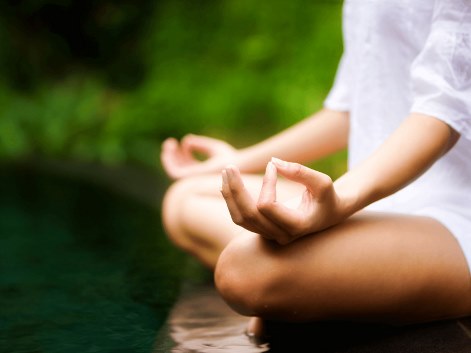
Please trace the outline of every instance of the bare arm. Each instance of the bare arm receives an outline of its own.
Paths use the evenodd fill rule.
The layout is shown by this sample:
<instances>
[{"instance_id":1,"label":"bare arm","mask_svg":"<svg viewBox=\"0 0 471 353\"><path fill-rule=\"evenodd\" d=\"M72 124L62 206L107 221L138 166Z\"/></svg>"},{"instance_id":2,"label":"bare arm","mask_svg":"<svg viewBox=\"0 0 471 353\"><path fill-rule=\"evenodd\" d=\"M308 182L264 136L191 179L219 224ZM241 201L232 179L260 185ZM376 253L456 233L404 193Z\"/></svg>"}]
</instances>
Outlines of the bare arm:
<instances>
[{"instance_id":1,"label":"bare arm","mask_svg":"<svg viewBox=\"0 0 471 353\"><path fill-rule=\"evenodd\" d=\"M333 183L329 176L296 163L285 162L275 159L267 165L264 181L258 201L252 200L244 188L240 175L235 167L229 166L223 172L223 182L222 191L234 221L245 228L281 244L286 244L304 235L314 233L336 224L373 202L390 195L402 188L420 176L439 158L451 148L458 138L458 134L445 123L435 118L420 114L411 114L377 151L362 163L344 175ZM306 186L305 193L297 200L298 208L292 208L276 201L276 183L277 173Z\"/></svg>"},{"instance_id":2,"label":"bare arm","mask_svg":"<svg viewBox=\"0 0 471 353\"><path fill-rule=\"evenodd\" d=\"M176 179L199 174L218 173L228 164L236 165L243 173L254 173L262 171L272 156L302 163L315 160L321 158L346 147L347 143L349 124L348 113L324 109L285 130L261 142L249 147L238 150L225 142L220 140L203 136L189 135L185 136L180 142L172 137L163 142L161 157L162 164L169 177ZM194 156L195 151L208 157L203 161L197 160Z\"/></svg>"},{"instance_id":3,"label":"bare arm","mask_svg":"<svg viewBox=\"0 0 471 353\"><path fill-rule=\"evenodd\" d=\"M450 149L460 136L444 122L435 118L413 112L375 153L355 168L345 174L334 183L335 189L344 202L347 213L352 213L363 208L373 202L390 195L404 187L424 173L433 163Z\"/></svg>"},{"instance_id":4,"label":"bare arm","mask_svg":"<svg viewBox=\"0 0 471 353\"><path fill-rule=\"evenodd\" d=\"M329 155L347 147L349 124L349 117L347 112L342 112L326 109L322 110L287 129L259 143L239 151L238 159L235 164L239 167L240 171L250 173L263 171L272 157L276 157L282 159L300 163L304 163L316 160Z\"/></svg>"}]
</instances>

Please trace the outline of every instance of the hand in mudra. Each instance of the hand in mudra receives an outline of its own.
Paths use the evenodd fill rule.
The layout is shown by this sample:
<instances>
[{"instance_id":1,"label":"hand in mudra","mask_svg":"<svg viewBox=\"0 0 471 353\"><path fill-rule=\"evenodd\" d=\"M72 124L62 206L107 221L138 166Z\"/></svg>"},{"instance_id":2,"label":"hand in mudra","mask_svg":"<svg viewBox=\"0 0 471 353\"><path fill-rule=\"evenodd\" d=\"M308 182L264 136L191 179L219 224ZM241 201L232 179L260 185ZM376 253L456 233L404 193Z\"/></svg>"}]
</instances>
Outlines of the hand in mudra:
<instances>
[{"instance_id":1,"label":"hand in mudra","mask_svg":"<svg viewBox=\"0 0 471 353\"><path fill-rule=\"evenodd\" d=\"M273 159L267 166L258 200L254 200L245 188L239 171L235 166L227 166L222 172L222 193L234 222L248 230L259 234L263 237L274 241L282 245L289 243L305 235L320 231L340 222L345 217L341 205L341 201L334 188L331 178L327 175L301 165L297 163L291 163ZM278 202L276 198L276 186L278 173L288 179L303 184L306 188L303 194L298 199L294 208L285 203Z\"/></svg>"},{"instance_id":2,"label":"hand in mudra","mask_svg":"<svg viewBox=\"0 0 471 353\"><path fill-rule=\"evenodd\" d=\"M191 135L185 136L180 142L174 138L168 138L162 143L161 161L163 168L170 178L177 179L194 175L213 173L219 173L224 166L229 163L235 163L235 159L237 154L237 150L229 144L221 140L203 136ZM196 158L194 153L199 153L207 158L202 161Z\"/></svg>"}]
</instances>

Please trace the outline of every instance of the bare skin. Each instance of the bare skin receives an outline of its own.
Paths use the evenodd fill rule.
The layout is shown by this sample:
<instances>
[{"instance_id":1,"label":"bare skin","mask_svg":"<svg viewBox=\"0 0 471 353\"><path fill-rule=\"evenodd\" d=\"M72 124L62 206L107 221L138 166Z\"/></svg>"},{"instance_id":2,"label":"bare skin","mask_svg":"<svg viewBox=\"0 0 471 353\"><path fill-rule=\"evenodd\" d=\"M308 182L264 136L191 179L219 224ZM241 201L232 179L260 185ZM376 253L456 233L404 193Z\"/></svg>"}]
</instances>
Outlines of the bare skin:
<instances>
[{"instance_id":1,"label":"bare skin","mask_svg":"<svg viewBox=\"0 0 471 353\"><path fill-rule=\"evenodd\" d=\"M214 271L219 255L231 240L244 233L244 228L234 224L220 191L221 175L202 175L179 180L174 183L166 193L163 204L163 219L165 230L174 243L195 256L207 267ZM304 189L300 185L286 181L281 181L279 195L280 199L287 200L300 193ZM247 190L255 196L258 192L262 184L262 177L255 175L244 175Z\"/></svg>"},{"instance_id":2,"label":"bare skin","mask_svg":"<svg viewBox=\"0 0 471 353\"><path fill-rule=\"evenodd\" d=\"M216 285L223 298L237 311L244 315L286 321L304 321L345 319L403 324L471 315L471 284L469 271L461 250L452 234L434 219L407 215L366 213L362 210L365 206L402 188L416 178L453 146L457 136L446 125L431 117L412 115L369 159L334 182L324 175L298 164L275 160L267 164L274 150L281 159L296 151L274 147L309 134L305 127L297 128L252 148L254 159L248 167L242 154L223 144L210 151L209 161L202 165L190 160L191 151L203 148L166 141L162 161L169 175L182 175L191 163L192 172L180 178L168 191L163 204L163 218L166 231L176 244L195 256L215 272ZM328 154L346 144L345 129L325 126L322 113L316 127L329 131L338 138L333 146L318 148ZM265 177L245 174L246 169L251 172L256 166L266 166ZM249 329L259 329L259 321L252 320ZM337 124L344 126L342 115L337 113ZM402 149L401 157L396 154L398 144ZM312 156L301 155L298 161ZM224 167L225 160L232 165Z\"/></svg>"},{"instance_id":3,"label":"bare skin","mask_svg":"<svg viewBox=\"0 0 471 353\"><path fill-rule=\"evenodd\" d=\"M469 273L462 253L454 237L438 222L430 218L368 213L359 213L340 225L320 233L307 236L287 246L277 245L234 224L219 192L219 175L190 178L184 182L189 189L191 184L192 194L178 185L166 197L168 209L174 209L171 204L181 192L180 206L185 205L177 215L166 217L168 234L192 241L183 248L197 257L210 268L216 268L215 278L221 293L235 309L245 315L289 321L304 321L343 318L395 323L409 323L469 315L471 311ZM247 187L255 198L261 183L261 177L250 175L243 179ZM252 320L247 330L260 333L262 329L260 321ZM297 193L298 185L286 185L285 198ZM177 230L177 224L189 224L189 228ZM195 213L194 204L200 205L201 214ZM175 224L171 225L172 217L180 217ZM250 302L255 297L262 298L260 302ZM193 212L184 212L185 207L191 207ZM276 313L267 309L278 307ZM197 229L189 232L193 224ZM210 219L202 214L212 214Z\"/></svg>"}]
</instances>

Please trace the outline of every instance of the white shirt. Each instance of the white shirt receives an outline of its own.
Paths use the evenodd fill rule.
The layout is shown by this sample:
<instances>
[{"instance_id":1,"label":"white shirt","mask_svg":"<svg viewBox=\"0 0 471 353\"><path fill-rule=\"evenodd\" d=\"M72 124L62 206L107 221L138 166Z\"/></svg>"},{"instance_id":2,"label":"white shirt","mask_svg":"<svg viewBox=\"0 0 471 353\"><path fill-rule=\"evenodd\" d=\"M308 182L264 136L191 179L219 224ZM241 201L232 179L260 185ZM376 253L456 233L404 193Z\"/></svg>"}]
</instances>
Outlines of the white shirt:
<instances>
[{"instance_id":1,"label":"white shirt","mask_svg":"<svg viewBox=\"0 0 471 353\"><path fill-rule=\"evenodd\" d=\"M390 196L370 205L368 209L373 210L425 215L433 217L449 228L458 240L471 268L471 0L346 0L343 9L344 52L338 68L334 84L324 103L327 108L350 112L349 158L349 169L366 158L390 135L411 112L423 113L441 119L461 135L457 144L422 176L405 188Z\"/></svg>"}]
</instances>

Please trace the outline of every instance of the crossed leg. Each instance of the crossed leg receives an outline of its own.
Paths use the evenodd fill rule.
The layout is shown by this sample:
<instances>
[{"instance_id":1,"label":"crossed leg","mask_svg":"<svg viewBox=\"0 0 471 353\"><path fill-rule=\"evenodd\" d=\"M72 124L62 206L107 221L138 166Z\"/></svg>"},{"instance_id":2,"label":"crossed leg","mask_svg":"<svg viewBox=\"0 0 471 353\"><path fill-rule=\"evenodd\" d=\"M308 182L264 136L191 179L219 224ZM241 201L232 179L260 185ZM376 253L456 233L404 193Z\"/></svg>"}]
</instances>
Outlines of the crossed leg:
<instances>
[{"instance_id":1,"label":"crossed leg","mask_svg":"<svg viewBox=\"0 0 471 353\"><path fill-rule=\"evenodd\" d=\"M247 234L231 242L221 254L215 273L216 283L220 292L229 304L241 314L285 321L303 321L344 319L403 324L463 316L471 314L471 286L467 266L460 249L452 235L441 225L431 218L364 213L355 216L342 224L320 233L305 237L286 246L279 246L256 235Z\"/></svg>"},{"instance_id":2,"label":"crossed leg","mask_svg":"<svg viewBox=\"0 0 471 353\"><path fill-rule=\"evenodd\" d=\"M288 245L279 246L239 227L232 223L225 204L219 193L220 181L219 175L184 179L170 188L164 201L164 224L168 234L175 243L194 255L209 267L215 269L215 280L219 291L228 304L241 314L275 320L298 322L341 319L403 324L471 315L471 284L469 271L461 250L452 234L436 220L425 217L361 212L342 223L325 231L302 238ZM300 186L283 180L278 187L278 196L287 198L300 193ZM245 176L244 181L248 190L256 196L260 189L261 178L257 176Z\"/></svg>"},{"instance_id":3,"label":"crossed leg","mask_svg":"<svg viewBox=\"0 0 471 353\"><path fill-rule=\"evenodd\" d=\"M162 211L163 225L170 239L178 246L197 258L210 269L214 269L220 254L230 241L246 232L243 228L233 223L225 202L220 192L221 186L221 175L206 175L187 178L176 181L169 189L164 197ZM280 200L289 199L299 194L305 189L302 185L279 179L277 196ZM262 177L255 175L244 175L244 182L247 190L256 198L262 185Z\"/></svg>"}]
</instances>

